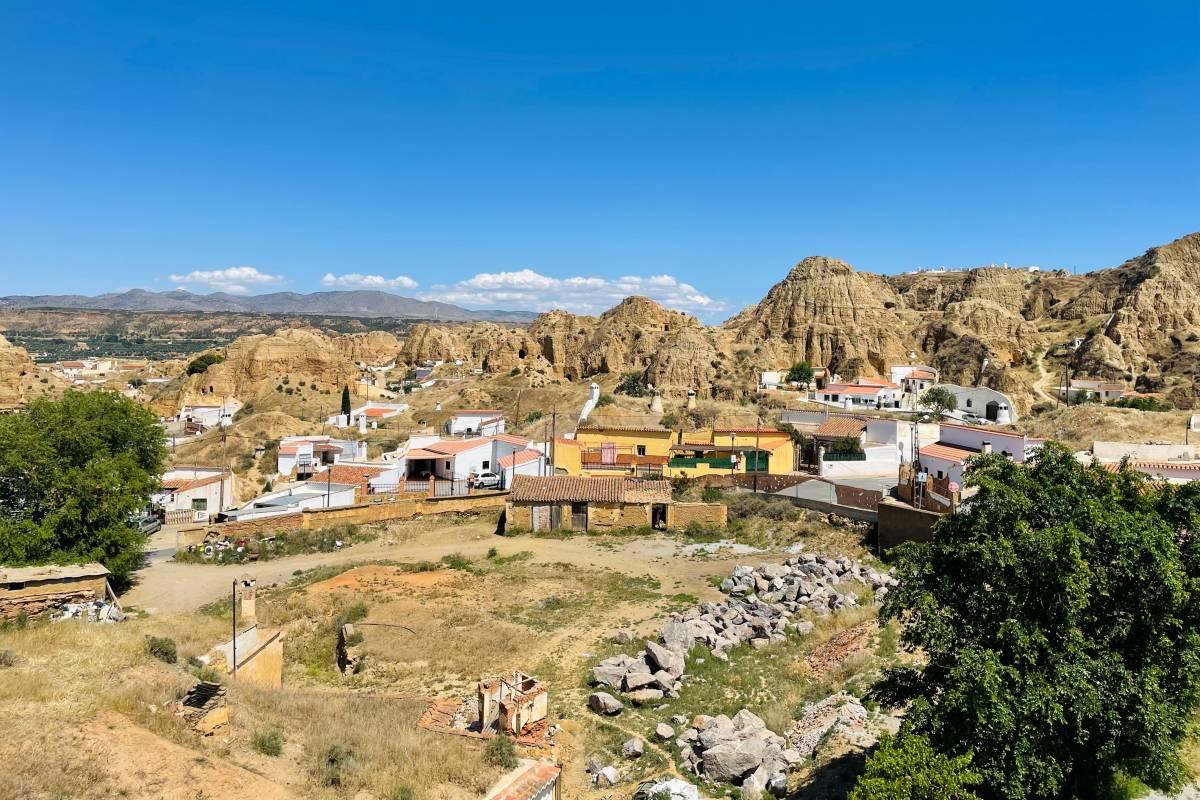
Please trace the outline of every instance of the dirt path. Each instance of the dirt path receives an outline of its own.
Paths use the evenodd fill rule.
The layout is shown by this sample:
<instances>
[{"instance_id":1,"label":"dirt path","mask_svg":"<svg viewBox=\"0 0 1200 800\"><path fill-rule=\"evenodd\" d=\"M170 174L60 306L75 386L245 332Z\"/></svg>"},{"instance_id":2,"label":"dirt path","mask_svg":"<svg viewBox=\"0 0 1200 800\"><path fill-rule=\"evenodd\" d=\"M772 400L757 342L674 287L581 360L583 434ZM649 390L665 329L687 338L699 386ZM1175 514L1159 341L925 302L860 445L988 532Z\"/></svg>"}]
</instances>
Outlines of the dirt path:
<instances>
[{"instance_id":1,"label":"dirt path","mask_svg":"<svg viewBox=\"0 0 1200 800\"><path fill-rule=\"evenodd\" d=\"M464 524L421 522L405 529L416 534L403 541L389 541L387 533L376 540L330 553L312 553L250 564L232 565L183 564L168 560L151 563L138 574L137 584L122 596L122 602L157 613L188 612L226 595L235 577L248 572L256 576L260 587L288 581L297 570L375 560L434 561L456 552L472 559L483 558L492 546L503 556L530 550L535 561L544 563L565 562L584 567L607 568L634 575L650 574L661 582L664 590L687 591L702 597L718 598L720 594L707 583L706 576L723 571L752 556L699 559L677 557L677 541L665 537L622 540L615 546L602 545L596 538L583 536L560 539L541 539L530 536L502 537L493 535L494 525L483 520Z\"/></svg>"},{"instance_id":2,"label":"dirt path","mask_svg":"<svg viewBox=\"0 0 1200 800\"><path fill-rule=\"evenodd\" d=\"M1042 385L1052 378L1045 370L1044 359L1044 352L1038 354L1038 358L1036 364L1039 376L1033 387L1035 393L1045 401L1051 403L1056 403L1056 399L1045 391Z\"/></svg>"}]
</instances>

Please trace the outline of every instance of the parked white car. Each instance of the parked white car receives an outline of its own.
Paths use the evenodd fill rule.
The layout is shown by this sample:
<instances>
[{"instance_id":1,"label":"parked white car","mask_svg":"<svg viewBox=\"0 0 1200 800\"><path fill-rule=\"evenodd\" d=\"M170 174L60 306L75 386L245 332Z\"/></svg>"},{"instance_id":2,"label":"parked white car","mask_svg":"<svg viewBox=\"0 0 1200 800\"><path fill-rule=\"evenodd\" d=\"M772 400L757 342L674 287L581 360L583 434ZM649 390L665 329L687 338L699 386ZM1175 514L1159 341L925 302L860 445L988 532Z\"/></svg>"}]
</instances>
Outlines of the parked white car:
<instances>
[{"instance_id":1,"label":"parked white car","mask_svg":"<svg viewBox=\"0 0 1200 800\"><path fill-rule=\"evenodd\" d=\"M499 475L490 471L480 473L474 476L474 487L484 489L499 489L501 484L501 479Z\"/></svg>"}]
</instances>

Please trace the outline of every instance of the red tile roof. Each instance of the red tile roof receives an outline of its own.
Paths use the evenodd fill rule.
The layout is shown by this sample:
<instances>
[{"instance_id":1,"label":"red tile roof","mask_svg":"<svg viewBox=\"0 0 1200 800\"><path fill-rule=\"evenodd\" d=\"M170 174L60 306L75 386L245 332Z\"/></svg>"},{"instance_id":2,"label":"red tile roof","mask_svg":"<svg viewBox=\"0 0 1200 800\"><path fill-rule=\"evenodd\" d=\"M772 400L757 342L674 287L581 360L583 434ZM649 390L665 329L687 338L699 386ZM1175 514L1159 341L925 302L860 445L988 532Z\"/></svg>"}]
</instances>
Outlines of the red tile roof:
<instances>
[{"instance_id":1,"label":"red tile roof","mask_svg":"<svg viewBox=\"0 0 1200 800\"><path fill-rule=\"evenodd\" d=\"M831 417L816 428L813 433L814 436L839 438L844 437L859 437L866 428L866 423L859 419L851 417Z\"/></svg>"},{"instance_id":2,"label":"red tile roof","mask_svg":"<svg viewBox=\"0 0 1200 800\"><path fill-rule=\"evenodd\" d=\"M960 464L964 463L968 457L981 454L979 450L942 442L938 442L919 448L920 455L946 460Z\"/></svg>"},{"instance_id":3,"label":"red tile roof","mask_svg":"<svg viewBox=\"0 0 1200 800\"><path fill-rule=\"evenodd\" d=\"M911 379L936 379L936 374L929 370L924 370L919 369L911 371L907 377Z\"/></svg>"},{"instance_id":4,"label":"red tile roof","mask_svg":"<svg viewBox=\"0 0 1200 800\"><path fill-rule=\"evenodd\" d=\"M734 427L722 427L713 429L714 434L734 433L741 434L753 434L757 433L766 436L773 436L785 433L773 427L762 427L757 429L752 426L738 427Z\"/></svg>"},{"instance_id":5,"label":"red tile roof","mask_svg":"<svg viewBox=\"0 0 1200 800\"><path fill-rule=\"evenodd\" d=\"M986 433L989 435L1003 436L1022 439L1026 438L1024 434L999 430L992 427L988 427L974 426L954 423L942 422L940 427L945 427Z\"/></svg>"},{"instance_id":6,"label":"red tile roof","mask_svg":"<svg viewBox=\"0 0 1200 800\"><path fill-rule=\"evenodd\" d=\"M657 433L674 433L670 429L657 425L625 424L611 423L597 423L584 425L577 428L577 432L596 433L602 433L606 431L638 432Z\"/></svg>"},{"instance_id":7,"label":"red tile roof","mask_svg":"<svg viewBox=\"0 0 1200 800\"><path fill-rule=\"evenodd\" d=\"M556 503L579 502L629 503L665 503L671 501L671 482L666 480L637 481L619 477L531 476L518 475L514 479L510 495L511 501L521 503Z\"/></svg>"},{"instance_id":8,"label":"red tile roof","mask_svg":"<svg viewBox=\"0 0 1200 800\"><path fill-rule=\"evenodd\" d=\"M388 415L400 413L398 409L372 407L364 410L362 414L368 417L383 417Z\"/></svg>"},{"instance_id":9,"label":"red tile roof","mask_svg":"<svg viewBox=\"0 0 1200 800\"><path fill-rule=\"evenodd\" d=\"M542 456L541 452L536 450L525 450L501 457L497 462L502 469L506 469L536 461Z\"/></svg>"},{"instance_id":10,"label":"red tile roof","mask_svg":"<svg viewBox=\"0 0 1200 800\"><path fill-rule=\"evenodd\" d=\"M447 455L454 455L471 450L484 445L489 445L493 442L491 437L480 437L471 439L455 440L439 440L425 445L424 449Z\"/></svg>"},{"instance_id":11,"label":"red tile roof","mask_svg":"<svg viewBox=\"0 0 1200 800\"><path fill-rule=\"evenodd\" d=\"M187 478L163 480L162 485L162 489L177 493L187 491L219 482L229 474L224 472L188 479Z\"/></svg>"},{"instance_id":12,"label":"red tile roof","mask_svg":"<svg viewBox=\"0 0 1200 800\"><path fill-rule=\"evenodd\" d=\"M525 437L502 433L492 437L494 440L518 446L526 446L532 441Z\"/></svg>"},{"instance_id":13,"label":"red tile roof","mask_svg":"<svg viewBox=\"0 0 1200 800\"><path fill-rule=\"evenodd\" d=\"M359 483L365 473L370 479L386 471L388 467L377 467L362 465L343 465L339 464L325 469L311 476L310 481L317 482L326 482L350 485L355 485Z\"/></svg>"},{"instance_id":14,"label":"red tile roof","mask_svg":"<svg viewBox=\"0 0 1200 800\"><path fill-rule=\"evenodd\" d=\"M533 764L513 778L511 782L495 789L486 796L485 800L529 800L538 796L549 786L553 785L560 775L562 769L550 762L539 762Z\"/></svg>"}]
</instances>

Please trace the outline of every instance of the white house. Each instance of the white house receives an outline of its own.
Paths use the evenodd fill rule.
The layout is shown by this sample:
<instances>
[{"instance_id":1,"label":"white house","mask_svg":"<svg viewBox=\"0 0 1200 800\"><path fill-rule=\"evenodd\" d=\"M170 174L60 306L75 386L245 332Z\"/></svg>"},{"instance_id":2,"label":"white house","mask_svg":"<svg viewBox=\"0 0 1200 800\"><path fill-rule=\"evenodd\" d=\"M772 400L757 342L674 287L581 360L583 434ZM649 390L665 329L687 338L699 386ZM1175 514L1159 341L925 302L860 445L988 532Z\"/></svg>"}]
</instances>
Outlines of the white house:
<instances>
[{"instance_id":1,"label":"white house","mask_svg":"<svg viewBox=\"0 0 1200 800\"><path fill-rule=\"evenodd\" d=\"M195 423L209 429L219 426L226 427L232 424L234 414L242 407L242 403L235 399L228 399L219 404L206 404L184 405L178 416L178 421Z\"/></svg>"},{"instance_id":2,"label":"white house","mask_svg":"<svg viewBox=\"0 0 1200 800\"><path fill-rule=\"evenodd\" d=\"M409 409L409 405L405 403L389 403L374 401L369 401L364 405L352 410L349 416L340 413L327 418L326 424L339 428L356 427L377 427L379 422L401 414Z\"/></svg>"},{"instance_id":3,"label":"white house","mask_svg":"<svg viewBox=\"0 0 1200 800\"><path fill-rule=\"evenodd\" d=\"M326 435L284 437L279 443L277 460L277 472L281 475L289 475L294 472L298 475L310 475L324 466L334 465L343 460L365 461L367 454L367 443L353 440L334 439Z\"/></svg>"},{"instance_id":4,"label":"white house","mask_svg":"<svg viewBox=\"0 0 1200 800\"><path fill-rule=\"evenodd\" d=\"M506 424L504 411L495 409L469 409L455 412L450 418L447 424L448 435L469 435L492 436L504 433Z\"/></svg>"},{"instance_id":5,"label":"white house","mask_svg":"<svg viewBox=\"0 0 1200 800\"><path fill-rule=\"evenodd\" d=\"M860 379L855 383L831 383L815 392L815 399L820 402L849 409L886 409L900 407L900 388L898 384L867 379Z\"/></svg>"},{"instance_id":6,"label":"white house","mask_svg":"<svg viewBox=\"0 0 1200 800\"><path fill-rule=\"evenodd\" d=\"M516 474L550 474L543 451L534 449L530 440L505 434L495 436L466 439L444 439L434 436L415 436L410 439L402 456L403 474L410 479L419 479L431 476L442 480L465 480L473 474L491 472L510 477Z\"/></svg>"},{"instance_id":7,"label":"white house","mask_svg":"<svg viewBox=\"0 0 1200 800\"><path fill-rule=\"evenodd\" d=\"M277 516L309 509L336 508L354 505L357 499L358 485L317 482L297 484L256 497L241 507L225 514L226 518L236 521L242 521Z\"/></svg>"},{"instance_id":8,"label":"white house","mask_svg":"<svg viewBox=\"0 0 1200 800\"><path fill-rule=\"evenodd\" d=\"M937 383L939 375L939 371L930 366L917 364L906 364L890 366L890 376L891 382L900 385L902 394L916 397Z\"/></svg>"},{"instance_id":9,"label":"white house","mask_svg":"<svg viewBox=\"0 0 1200 800\"><path fill-rule=\"evenodd\" d=\"M960 419L969 416L1003 425L1015 423L1018 418L1014 405L1007 395L987 387L965 387L953 384L941 383L936 386L949 390L955 397L957 402L957 410L950 415Z\"/></svg>"},{"instance_id":10,"label":"white house","mask_svg":"<svg viewBox=\"0 0 1200 800\"><path fill-rule=\"evenodd\" d=\"M1119 399L1126 393L1126 387L1124 383L1091 379L1070 379L1068 387L1058 386L1058 396L1069 401L1098 401L1104 403Z\"/></svg>"},{"instance_id":11,"label":"white house","mask_svg":"<svg viewBox=\"0 0 1200 800\"><path fill-rule=\"evenodd\" d=\"M967 459L976 455L994 452L1003 454L1017 463L1024 463L1037 447L1042 445L1044 440L1032 439L1023 434L996 430L992 428L943 423L940 427L939 441L919 448L919 459L922 469L938 479L958 483L961 487L964 465Z\"/></svg>"},{"instance_id":12,"label":"white house","mask_svg":"<svg viewBox=\"0 0 1200 800\"><path fill-rule=\"evenodd\" d=\"M338 463L324 468L312 474L306 481L315 485L323 483L358 485L368 494L379 491L393 491L402 480L402 465L395 462L389 463L342 460Z\"/></svg>"},{"instance_id":13,"label":"white house","mask_svg":"<svg viewBox=\"0 0 1200 800\"><path fill-rule=\"evenodd\" d=\"M165 512L165 521L169 524L180 524L186 522L207 522L211 516L235 506L234 477L230 471L220 467L182 466L167 470L162 477L160 490L151 497L152 504Z\"/></svg>"},{"instance_id":14,"label":"white house","mask_svg":"<svg viewBox=\"0 0 1200 800\"><path fill-rule=\"evenodd\" d=\"M1130 460L1127 465L1133 470L1146 475L1154 480L1164 481L1174 484L1182 484L1200 480L1200 461L1183 462L1179 461L1162 461ZM1114 471L1119 468L1119 462L1104 465L1109 469Z\"/></svg>"}]
</instances>

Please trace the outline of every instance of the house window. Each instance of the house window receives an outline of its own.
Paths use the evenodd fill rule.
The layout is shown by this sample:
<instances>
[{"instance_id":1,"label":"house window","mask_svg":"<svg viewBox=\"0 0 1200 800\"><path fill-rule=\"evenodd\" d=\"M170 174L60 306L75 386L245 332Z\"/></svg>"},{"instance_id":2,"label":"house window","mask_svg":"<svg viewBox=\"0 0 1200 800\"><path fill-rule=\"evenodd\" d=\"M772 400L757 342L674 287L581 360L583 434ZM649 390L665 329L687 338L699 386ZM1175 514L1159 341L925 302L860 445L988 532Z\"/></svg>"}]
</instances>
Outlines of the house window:
<instances>
[{"instance_id":1,"label":"house window","mask_svg":"<svg viewBox=\"0 0 1200 800\"><path fill-rule=\"evenodd\" d=\"M191 506L193 511L207 511L207 498L198 498L191 501Z\"/></svg>"},{"instance_id":2,"label":"house window","mask_svg":"<svg viewBox=\"0 0 1200 800\"><path fill-rule=\"evenodd\" d=\"M488 460L483 460L481 465L482 469L486 471L490 468L490 461Z\"/></svg>"},{"instance_id":3,"label":"house window","mask_svg":"<svg viewBox=\"0 0 1200 800\"><path fill-rule=\"evenodd\" d=\"M450 469L451 471L451 463L448 459L446 462L445 460L445 469L449 471Z\"/></svg>"},{"instance_id":4,"label":"house window","mask_svg":"<svg viewBox=\"0 0 1200 800\"><path fill-rule=\"evenodd\" d=\"M942 470L938 470L936 474L937 479L940 480L944 478L944 475Z\"/></svg>"},{"instance_id":5,"label":"house window","mask_svg":"<svg viewBox=\"0 0 1200 800\"><path fill-rule=\"evenodd\" d=\"M636 452L638 456L646 456L646 446L640 444L636 446Z\"/></svg>"},{"instance_id":6,"label":"house window","mask_svg":"<svg viewBox=\"0 0 1200 800\"><path fill-rule=\"evenodd\" d=\"M972 399L968 398L967 400L966 398L966 406L967 408L971 408L973 404Z\"/></svg>"},{"instance_id":7,"label":"house window","mask_svg":"<svg viewBox=\"0 0 1200 800\"><path fill-rule=\"evenodd\" d=\"M829 399L834 402L836 402L840 399L838 394L831 394L833 395L829 395Z\"/></svg>"}]
</instances>

